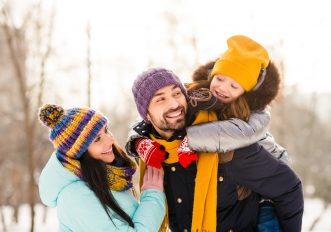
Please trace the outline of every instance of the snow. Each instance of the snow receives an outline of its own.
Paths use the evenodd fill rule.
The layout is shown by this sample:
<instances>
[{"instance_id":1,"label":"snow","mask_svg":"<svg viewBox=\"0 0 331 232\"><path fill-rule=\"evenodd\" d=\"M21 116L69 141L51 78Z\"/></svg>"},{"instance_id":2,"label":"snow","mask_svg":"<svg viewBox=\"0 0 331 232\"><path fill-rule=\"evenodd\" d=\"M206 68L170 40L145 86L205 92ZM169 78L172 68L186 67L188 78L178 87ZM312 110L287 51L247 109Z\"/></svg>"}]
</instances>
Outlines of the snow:
<instances>
[{"instance_id":1,"label":"snow","mask_svg":"<svg viewBox=\"0 0 331 232\"><path fill-rule=\"evenodd\" d=\"M19 213L19 224L9 223L11 216L12 218L13 210L11 207L4 207L4 214L6 223L7 231L10 232L28 232L29 230L30 216L29 205L21 205ZM57 220L56 209L47 208L47 215L46 222L42 223L44 208L42 205L38 204L35 208L36 217L35 226L35 232L54 232L58 231L58 224ZM323 209L323 202L319 199L305 199L305 210L303 220L303 232L307 231L315 219L317 217L318 217ZM319 222L315 227L314 232L331 232L331 206L329 206L325 213ZM3 232L3 226L0 222L0 231Z\"/></svg>"},{"instance_id":2,"label":"snow","mask_svg":"<svg viewBox=\"0 0 331 232\"><path fill-rule=\"evenodd\" d=\"M28 205L21 205L19 212L19 224L11 223L9 222L12 217L13 213L13 209L10 207L5 207L4 212L7 232L26 232L30 231L30 209ZM47 216L45 224L42 221L44 211L44 207L40 204L35 206L35 232L58 232L58 224L56 212L56 208L47 208ZM0 222L0 231L3 232L3 226Z\"/></svg>"}]
</instances>

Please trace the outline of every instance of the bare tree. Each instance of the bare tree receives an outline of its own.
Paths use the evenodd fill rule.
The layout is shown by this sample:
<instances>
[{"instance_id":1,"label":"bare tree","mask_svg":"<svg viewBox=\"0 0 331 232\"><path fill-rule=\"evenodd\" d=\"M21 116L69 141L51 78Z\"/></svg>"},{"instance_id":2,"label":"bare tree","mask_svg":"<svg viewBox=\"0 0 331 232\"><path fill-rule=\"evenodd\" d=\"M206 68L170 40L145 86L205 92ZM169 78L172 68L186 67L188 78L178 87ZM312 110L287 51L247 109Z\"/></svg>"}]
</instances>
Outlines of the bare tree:
<instances>
[{"instance_id":1,"label":"bare tree","mask_svg":"<svg viewBox=\"0 0 331 232\"><path fill-rule=\"evenodd\" d=\"M47 61L51 52L51 42L53 25L54 11L53 7L53 14L51 14L50 24L48 25L49 31L45 43L41 43L36 37L37 44L34 44L39 52L40 65L39 68L40 73L37 88L32 84L30 82L26 64L26 58L30 50L27 31L33 29L37 32L40 32L35 35L40 35L42 25L42 21L39 17L35 18L33 17L40 15L41 9L41 2L40 2L30 8L27 12L20 27L15 26L12 22L11 15L10 6L6 5L2 7L1 12L3 20L3 29L6 39L15 79L17 84L18 92L18 99L21 105L21 111L23 116L22 121L25 145L23 151L25 151L28 165L29 187L29 201L31 216L31 226L30 231L34 232L34 219L35 214L34 207L36 200L35 164L34 154L35 152L35 140L34 142L36 119L36 107L41 103L43 95L43 90L45 75L45 69ZM35 91L37 97L33 98L32 87Z\"/></svg>"},{"instance_id":2,"label":"bare tree","mask_svg":"<svg viewBox=\"0 0 331 232\"><path fill-rule=\"evenodd\" d=\"M86 53L87 51L86 57L87 75L87 105L90 106L91 106L91 89L92 79L92 75L91 64L92 66L91 57L91 28L90 21L87 21L86 28L87 47Z\"/></svg>"}]
</instances>

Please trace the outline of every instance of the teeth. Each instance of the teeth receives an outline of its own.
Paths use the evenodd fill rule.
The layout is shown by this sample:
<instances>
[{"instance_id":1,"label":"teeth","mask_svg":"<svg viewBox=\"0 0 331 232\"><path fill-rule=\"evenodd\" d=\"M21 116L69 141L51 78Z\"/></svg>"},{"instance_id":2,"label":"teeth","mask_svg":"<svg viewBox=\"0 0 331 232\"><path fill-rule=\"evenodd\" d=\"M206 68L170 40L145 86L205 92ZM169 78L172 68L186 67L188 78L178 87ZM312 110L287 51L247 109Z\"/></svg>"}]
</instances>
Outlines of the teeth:
<instances>
[{"instance_id":1,"label":"teeth","mask_svg":"<svg viewBox=\"0 0 331 232\"><path fill-rule=\"evenodd\" d=\"M166 115L169 117L177 117L181 115L181 111L177 112L176 112Z\"/></svg>"},{"instance_id":2,"label":"teeth","mask_svg":"<svg viewBox=\"0 0 331 232\"><path fill-rule=\"evenodd\" d=\"M222 94L217 92L217 95L221 97L224 97L225 99L226 96Z\"/></svg>"},{"instance_id":3,"label":"teeth","mask_svg":"<svg viewBox=\"0 0 331 232\"><path fill-rule=\"evenodd\" d=\"M112 152L112 148L109 149L109 150L102 152L102 154L106 154L107 153Z\"/></svg>"}]
</instances>

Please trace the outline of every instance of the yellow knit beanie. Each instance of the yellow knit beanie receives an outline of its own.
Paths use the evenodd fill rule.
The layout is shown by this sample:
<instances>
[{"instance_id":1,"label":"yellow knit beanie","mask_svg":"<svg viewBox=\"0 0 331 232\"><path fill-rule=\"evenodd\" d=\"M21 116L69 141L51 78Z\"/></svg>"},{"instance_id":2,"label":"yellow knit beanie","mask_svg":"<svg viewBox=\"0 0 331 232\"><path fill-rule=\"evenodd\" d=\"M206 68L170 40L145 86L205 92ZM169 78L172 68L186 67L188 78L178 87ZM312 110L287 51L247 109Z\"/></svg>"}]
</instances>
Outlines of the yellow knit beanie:
<instances>
[{"instance_id":1,"label":"yellow knit beanie","mask_svg":"<svg viewBox=\"0 0 331 232\"><path fill-rule=\"evenodd\" d=\"M216 62L211 73L211 78L218 74L221 74L230 77L236 81L247 91L252 90L257 83L258 78L261 71L261 69L265 69L269 63L269 57L268 53L264 47L259 44L255 41L245 36L240 35L236 35L231 37L227 41L228 49Z\"/></svg>"}]
</instances>

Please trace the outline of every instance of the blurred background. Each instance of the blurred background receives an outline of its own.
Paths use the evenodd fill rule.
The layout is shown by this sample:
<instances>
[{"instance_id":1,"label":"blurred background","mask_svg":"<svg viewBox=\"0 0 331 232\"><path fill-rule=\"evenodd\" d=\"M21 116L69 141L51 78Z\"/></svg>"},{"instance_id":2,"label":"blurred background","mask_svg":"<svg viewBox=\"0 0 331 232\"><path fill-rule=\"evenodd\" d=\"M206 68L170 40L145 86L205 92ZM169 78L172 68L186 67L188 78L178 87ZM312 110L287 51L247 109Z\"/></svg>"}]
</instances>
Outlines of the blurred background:
<instances>
[{"instance_id":1,"label":"blurred background","mask_svg":"<svg viewBox=\"0 0 331 232\"><path fill-rule=\"evenodd\" d=\"M95 0L0 0L0 154L0 231L57 231L56 211L45 207L40 202L37 185L40 172L53 151L47 131L37 120L38 107L45 103L55 103L67 107L88 105L105 113L110 118L110 128L120 144L124 146L130 125L137 115L131 92L132 82L139 73L150 67L163 67L173 70L185 82L190 82L192 73L198 66L218 57L226 48L226 39L235 34L244 34L256 40L267 48L272 59L278 64L283 76L282 92L272 106L272 120L270 130L278 143L288 149L292 166L304 182L305 208L303 231L331 231L331 127L329 121L331 110L331 75L330 71L331 37L331 2L327 0L266 0L234 0L230 1L214 0L135 0L109 1Z\"/></svg>"}]
</instances>

